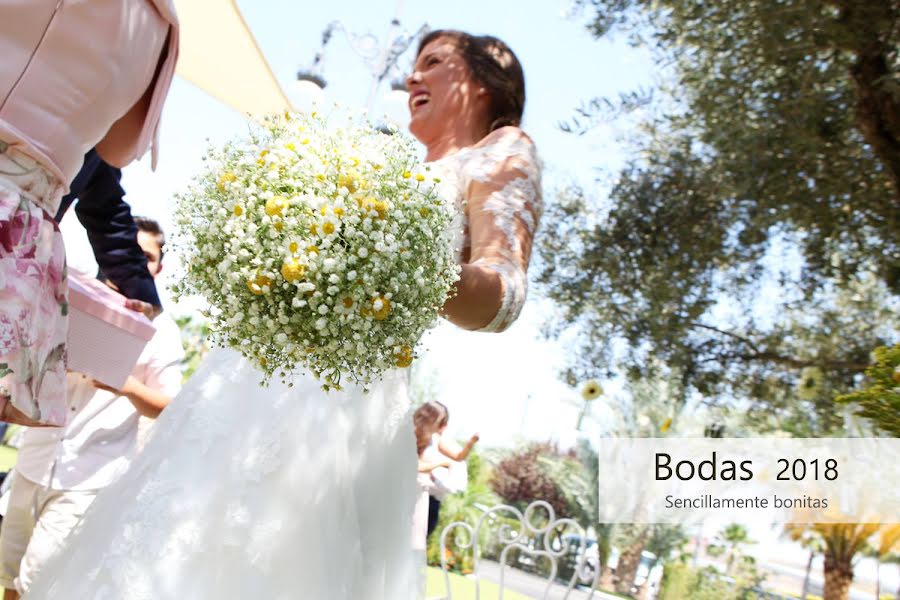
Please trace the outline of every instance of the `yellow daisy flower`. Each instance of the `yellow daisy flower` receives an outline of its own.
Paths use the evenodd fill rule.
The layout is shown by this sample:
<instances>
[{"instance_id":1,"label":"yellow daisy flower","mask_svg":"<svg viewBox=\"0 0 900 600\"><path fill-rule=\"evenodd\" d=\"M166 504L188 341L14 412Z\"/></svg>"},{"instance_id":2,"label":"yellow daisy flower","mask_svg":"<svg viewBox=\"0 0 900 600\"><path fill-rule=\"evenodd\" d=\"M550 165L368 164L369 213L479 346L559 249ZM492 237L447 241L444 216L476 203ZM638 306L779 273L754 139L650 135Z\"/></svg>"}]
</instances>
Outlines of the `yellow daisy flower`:
<instances>
[{"instance_id":1,"label":"yellow daisy flower","mask_svg":"<svg viewBox=\"0 0 900 600\"><path fill-rule=\"evenodd\" d=\"M236 174L230 172L226 172L221 175L218 179L217 183L217 187L220 192L225 192L227 183L233 182L237 180Z\"/></svg>"},{"instance_id":2,"label":"yellow daisy flower","mask_svg":"<svg viewBox=\"0 0 900 600\"><path fill-rule=\"evenodd\" d=\"M271 288L273 281L265 275L259 274L247 281L247 288L255 295L261 295L265 293L265 287Z\"/></svg>"},{"instance_id":3,"label":"yellow daisy flower","mask_svg":"<svg viewBox=\"0 0 900 600\"><path fill-rule=\"evenodd\" d=\"M410 366L413 360L413 352L411 347L407 345L403 345L395 354L395 365L400 368L406 368Z\"/></svg>"},{"instance_id":4,"label":"yellow daisy flower","mask_svg":"<svg viewBox=\"0 0 900 600\"><path fill-rule=\"evenodd\" d=\"M281 268L281 273L285 280L291 282L301 279L305 274L306 267L295 259L292 257L285 260Z\"/></svg>"},{"instance_id":5,"label":"yellow daisy flower","mask_svg":"<svg viewBox=\"0 0 900 600\"><path fill-rule=\"evenodd\" d=\"M387 319L391 312L391 304L390 300L382 296L380 296L372 301L372 313L375 319L380 321Z\"/></svg>"},{"instance_id":6,"label":"yellow daisy flower","mask_svg":"<svg viewBox=\"0 0 900 600\"><path fill-rule=\"evenodd\" d=\"M265 206L265 211L267 215L271 217L276 216L280 216L287 207L287 200L280 196L275 196L266 201Z\"/></svg>"}]
</instances>

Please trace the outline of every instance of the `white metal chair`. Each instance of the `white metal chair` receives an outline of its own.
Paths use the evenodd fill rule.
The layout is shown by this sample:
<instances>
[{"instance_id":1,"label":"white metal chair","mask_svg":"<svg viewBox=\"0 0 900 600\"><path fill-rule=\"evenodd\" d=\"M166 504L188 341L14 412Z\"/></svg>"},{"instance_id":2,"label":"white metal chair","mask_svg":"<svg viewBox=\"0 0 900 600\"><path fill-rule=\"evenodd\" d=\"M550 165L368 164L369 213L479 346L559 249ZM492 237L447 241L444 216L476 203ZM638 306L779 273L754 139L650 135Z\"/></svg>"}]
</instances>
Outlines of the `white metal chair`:
<instances>
[{"instance_id":1,"label":"white metal chair","mask_svg":"<svg viewBox=\"0 0 900 600\"><path fill-rule=\"evenodd\" d=\"M574 554L575 562L573 573L566 583L564 600L568 600L576 585L581 584L591 587L587 599L593 599L599 573L596 562L590 560L585 529L573 519L567 518L557 519L552 506L544 501L534 501L523 512L513 506L499 505L487 509L479 518L474 527L467 522L453 522L442 530L440 540L440 553L446 593L444 600L452 600L452 594L447 559L448 542L452 541L455 548L463 552L471 551L476 600L481 599L481 579L480 566L483 551L479 543L485 531L487 540L495 540L500 546L498 563L500 567L498 600L504 600L506 570L513 567L507 563L513 550L536 560L542 556L550 561L550 571L546 579L542 600L547 599L559 571L559 561L569 555ZM535 521L539 508L545 513L544 525L540 525ZM578 536L574 538L562 536L568 530ZM467 539L461 539L460 531L465 532ZM576 547L569 543L571 539L577 540Z\"/></svg>"}]
</instances>

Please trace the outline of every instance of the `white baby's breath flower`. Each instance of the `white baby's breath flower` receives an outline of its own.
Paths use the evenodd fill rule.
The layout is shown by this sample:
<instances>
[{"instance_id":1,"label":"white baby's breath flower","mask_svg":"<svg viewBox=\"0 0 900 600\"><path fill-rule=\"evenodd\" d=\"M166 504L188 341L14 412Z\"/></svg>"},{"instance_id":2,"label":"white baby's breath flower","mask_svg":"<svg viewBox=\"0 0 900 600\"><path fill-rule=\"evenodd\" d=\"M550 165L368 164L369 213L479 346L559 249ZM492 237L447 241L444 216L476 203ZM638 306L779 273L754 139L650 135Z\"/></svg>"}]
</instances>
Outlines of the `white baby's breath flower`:
<instances>
[{"instance_id":1,"label":"white baby's breath flower","mask_svg":"<svg viewBox=\"0 0 900 600\"><path fill-rule=\"evenodd\" d=\"M335 388L347 379L367 387L386 369L397 364L397 348L411 348L436 319L458 273L446 236L453 215L438 202L434 189L402 176L407 169L416 172L416 149L403 136L385 136L354 120L335 128L335 117L288 115L269 118L246 138L211 151L189 191L180 196L175 218L179 231L175 241L191 270L176 286L176 295L200 294L211 305L211 329L219 343L237 348L262 369L265 378L303 368L321 379L326 388Z\"/></svg>"}]
</instances>

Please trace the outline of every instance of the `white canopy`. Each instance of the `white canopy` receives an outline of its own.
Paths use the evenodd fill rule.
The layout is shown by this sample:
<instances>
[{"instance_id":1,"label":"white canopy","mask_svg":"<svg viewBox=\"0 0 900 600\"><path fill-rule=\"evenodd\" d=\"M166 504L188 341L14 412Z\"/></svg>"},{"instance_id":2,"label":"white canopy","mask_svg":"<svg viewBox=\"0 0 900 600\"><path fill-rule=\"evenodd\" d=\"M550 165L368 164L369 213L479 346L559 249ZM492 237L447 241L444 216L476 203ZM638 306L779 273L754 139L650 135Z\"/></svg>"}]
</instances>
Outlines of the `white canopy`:
<instances>
[{"instance_id":1,"label":"white canopy","mask_svg":"<svg viewBox=\"0 0 900 600\"><path fill-rule=\"evenodd\" d=\"M258 118L268 113L277 112L290 108L291 104L283 91L242 16L234 0L175 0L176 7L181 28L179 60L177 66L177 73L206 92L239 112Z\"/></svg>"}]
</instances>

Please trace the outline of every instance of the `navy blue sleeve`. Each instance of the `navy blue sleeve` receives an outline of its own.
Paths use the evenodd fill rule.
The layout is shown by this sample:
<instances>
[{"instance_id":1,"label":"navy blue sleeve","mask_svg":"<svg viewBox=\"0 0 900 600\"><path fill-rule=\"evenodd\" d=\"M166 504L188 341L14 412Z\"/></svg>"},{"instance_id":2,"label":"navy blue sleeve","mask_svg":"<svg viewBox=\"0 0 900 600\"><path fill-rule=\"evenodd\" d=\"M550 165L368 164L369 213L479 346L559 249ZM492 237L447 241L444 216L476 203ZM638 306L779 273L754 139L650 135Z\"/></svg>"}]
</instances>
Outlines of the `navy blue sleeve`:
<instances>
[{"instance_id":1,"label":"navy blue sleeve","mask_svg":"<svg viewBox=\"0 0 900 600\"><path fill-rule=\"evenodd\" d=\"M87 232L89 240L102 275L111 281L124 296L161 306L153 278L148 270L146 258L137 242L137 230L130 207L124 199L125 192L120 184L121 170L104 163L93 150L86 156L82 170L73 182L69 196L79 199L75 206L75 213ZM67 206L65 199L60 209L59 219ZM79 180L83 173L87 176Z\"/></svg>"}]
</instances>

